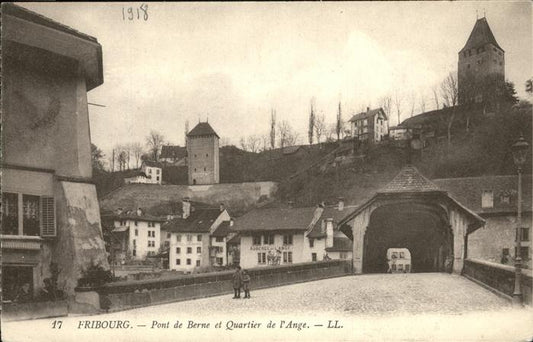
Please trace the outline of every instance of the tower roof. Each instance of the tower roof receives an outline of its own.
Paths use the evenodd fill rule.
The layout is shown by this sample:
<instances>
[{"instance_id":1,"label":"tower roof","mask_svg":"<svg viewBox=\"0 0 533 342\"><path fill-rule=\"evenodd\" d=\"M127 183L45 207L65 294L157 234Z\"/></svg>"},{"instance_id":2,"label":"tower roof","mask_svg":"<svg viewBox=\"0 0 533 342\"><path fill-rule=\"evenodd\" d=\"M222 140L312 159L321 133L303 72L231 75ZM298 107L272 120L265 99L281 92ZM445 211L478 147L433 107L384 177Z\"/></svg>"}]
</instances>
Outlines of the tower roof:
<instances>
[{"instance_id":1,"label":"tower roof","mask_svg":"<svg viewBox=\"0 0 533 342\"><path fill-rule=\"evenodd\" d=\"M200 122L186 135L189 136L205 136L214 135L220 138L216 132L214 130L209 124L208 122Z\"/></svg>"},{"instance_id":2,"label":"tower roof","mask_svg":"<svg viewBox=\"0 0 533 342\"><path fill-rule=\"evenodd\" d=\"M464 47L460 52L462 52L466 49L475 49L490 43L503 50L499 45L496 40L491 30L485 17L484 17L477 20L471 33Z\"/></svg>"}]
</instances>

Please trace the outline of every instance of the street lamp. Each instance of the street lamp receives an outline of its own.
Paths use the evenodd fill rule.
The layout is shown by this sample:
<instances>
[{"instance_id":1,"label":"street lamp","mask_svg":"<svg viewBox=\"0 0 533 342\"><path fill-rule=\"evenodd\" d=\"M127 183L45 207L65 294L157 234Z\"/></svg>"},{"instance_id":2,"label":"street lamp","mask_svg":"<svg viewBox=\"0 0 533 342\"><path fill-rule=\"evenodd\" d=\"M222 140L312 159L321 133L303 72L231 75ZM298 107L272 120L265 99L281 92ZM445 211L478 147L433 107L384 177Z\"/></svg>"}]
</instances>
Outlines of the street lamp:
<instances>
[{"instance_id":1,"label":"street lamp","mask_svg":"<svg viewBox=\"0 0 533 342\"><path fill-rule=\"evenodd\" d=\"M521 234L520 230L522 225L522 181L521 179L522 169L526 161L528 152L529 145L522 135L511 147L513 156L514 163L517 169L518 177L518 191L517 212L517 216L515 240L515 280L513 296L513 304L518 305L522 305L521 276L521 261L520 252Z\"/></svg>"}]
</instances>

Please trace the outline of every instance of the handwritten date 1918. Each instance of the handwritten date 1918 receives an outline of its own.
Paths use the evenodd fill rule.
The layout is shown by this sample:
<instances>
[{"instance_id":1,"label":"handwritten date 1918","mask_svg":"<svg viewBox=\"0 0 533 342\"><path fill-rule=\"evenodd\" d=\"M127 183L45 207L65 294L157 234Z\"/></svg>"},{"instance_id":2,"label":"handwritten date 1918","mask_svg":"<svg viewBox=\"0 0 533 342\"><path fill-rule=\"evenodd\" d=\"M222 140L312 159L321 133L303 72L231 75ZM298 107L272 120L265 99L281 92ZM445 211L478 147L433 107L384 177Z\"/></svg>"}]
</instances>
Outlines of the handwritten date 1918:
<instances>
[{"instance_id":1,"label":"handwritten date 1918","mask_svg":"<svg viewBox=\"0 0 533 342\"><path fill-rule=\"evenodd\" d=\"M124 21L128 21L141 20L147 21L149 17L148 14L148 5L144 3L137 7L123 7L122 10L122 16Z\"/></svg>"}]
</instances>

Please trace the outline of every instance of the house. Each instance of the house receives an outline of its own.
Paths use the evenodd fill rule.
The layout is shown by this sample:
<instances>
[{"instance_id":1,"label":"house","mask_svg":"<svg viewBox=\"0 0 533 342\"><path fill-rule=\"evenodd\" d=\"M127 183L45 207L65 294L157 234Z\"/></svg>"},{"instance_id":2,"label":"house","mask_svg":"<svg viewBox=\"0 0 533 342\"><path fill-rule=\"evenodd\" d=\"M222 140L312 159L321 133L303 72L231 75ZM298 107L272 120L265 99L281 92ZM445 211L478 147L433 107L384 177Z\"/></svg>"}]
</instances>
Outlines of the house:
<instances>
[{"instance_id":1,"label":"house","mask_svg":"<svg viewBox=\"0 0 533 342\"><path fill-rule=\"evenodd\" d=\"M396 126L394 126L389 128L389 136L391 140L398 141L404 141L409 139L410 135L408 128L400 125Z\"/></svg>"},{"instance_id":2,"label":"house","mask_svg":"<svg viewBox=\"0 0 533 342\"><path fill-rule=\"evenodd\" d=\"M143 161L142 165L141 166L141 170L147 177L147 183L152 184L161 184L162 182L162 164L158 162L148 161Z\"/></svg>"},{"instance_id":3,"label":"house","mask_svg":"<svg viewBox=\"0 0 533 342\"><path fill-rule=\"evenodd\" d=\"M158 159L162 162L170 163L179 166L185 165L187 155L187 151L186 147L177 146L171 145L164 145L161 149L161 153Z\"/></svg>"},{"instance_id":4,"label":"house","mask_svg":"<svg viewBox=\"0 0 533 342\"><path fill-rule=\"evenodd\" d=\"M340 203L336 208L327 208L322 204L315 207L295 208L262 208L253 210L235 220L234 230L240 234L240 265L244 268L273 265L297 263L325 260L331 258L326 249L334 247L334 239L345 237L342 233L336 229L336 223L344 214L344 204Z\"/></svg>"},{"instance_id":5,"label":"house","mask_svg":"<svg viewBox=\"0 0 533 342\"><path fill-rule=\"evenodd\" d=\"M224 266L226 259L222 255L226 254L225 249L219 251L219 243L223 244L226 240L222 231L214 236L215 244L211 244L213 240L212 236L224 221L230 221L230 216L227 210L222 206L218 208L197 205L186 198L182 202L183 208L181 217L176 217L162 225L162 231L169 236L169 269L174 270L189 272L193 271L197 267L216 265L220 260ZM210 250L216 250L212 257ZM222 241L216 239L222 236Z\"/></svg>"},{"instance_id":6,"label":"house","mask_svg":"<svg viewBox=\"0 0 533 342\"><path fill-rule=\"evenodd\" d=\"M512 265L515 253L517 198L518 181L517 176L512 175L508 176L492 176L438 179L433 180L440 188L447 191L453 197L473 210L486 221L485 226L469 235L467 255L471 258ZM532 175L523 175L523 190L522 223L520 230L521 249L520 254L524 265L528 268L532 268L531 254L532 191Z\"/></svg>"},{"instance_id":7,"label":"house","mask_svg":"<svg viewBox=\"0 0 533 342\"><path fill-rule=\"evenodd\" d=\"M219 136L209 124L208 122L199 122L187 135L188 174L189 185L194 185L217 184L220 182L219 161Z\"/></svg>"},{"instance_id":8,"label":"house","mask_svg":"<svg viewBox=\"0 0 533 342\"><path fill-rule=\"evenodd\" d=\"M236 234L232 232L232 227L234 223L232 219L228 221L224 221L210 234L211 243L209 252L210 254L210 264L212 265L221 266L228 265L228 241Z\"/></svg>"},{"instance_id":9,"label":"house","mask_svg":"<svg viewBox=\"0 0 533 342\"><path fill-rule=\"evenodd\" d=\"M126 263L132 260L144 260L148 257L157 255L161 248L161 225L165 222L164 218L157 217L149 215L143 212L139 207L135 212L119 210L112 218L114 227L112 233L114 238L115 244L119 246L114 253L114 261L118 263Z\"/></svg>"},{"instance_id":10,"label":"house","mask_svg":"<svg viewBox=\"0 0 533 342\"><path fill-rule=\"evenodd\" d=\"M90 134L87 99L87 92L103 84L102 48L97 39L12 3L3 3L2 9L2 232L0 236L2 260L2 301L13 300L17 292L24 284L29 284L32 295L37 295L44 286L43 281L48 278L71 297L83 272L93 264L109 269L101 227L96 190L92 179Z\"/></svg>"},{"instance_id":11,"label":"house","mask_svg":"<svg viewBox=\"0 0 533 342\"><path fill-rule=\"evenodd\" d=\"M367 111L356 114L349 120L352 133L351 135L361 141L367 141L371 143L381 142L388 133L388 118L382 108L371 109L367 106Z\"/></svg>"}]
</instances>

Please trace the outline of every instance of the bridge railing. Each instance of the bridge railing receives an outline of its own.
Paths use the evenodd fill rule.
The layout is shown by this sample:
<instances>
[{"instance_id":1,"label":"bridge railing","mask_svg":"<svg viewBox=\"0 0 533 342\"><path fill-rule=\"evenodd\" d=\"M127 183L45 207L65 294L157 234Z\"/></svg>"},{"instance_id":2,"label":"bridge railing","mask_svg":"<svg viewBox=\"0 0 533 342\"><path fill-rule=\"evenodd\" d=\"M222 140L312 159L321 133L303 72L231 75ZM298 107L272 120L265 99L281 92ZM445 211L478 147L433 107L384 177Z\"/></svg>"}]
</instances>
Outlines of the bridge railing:
<instances>
[{"instance_id":1,"label":"bridge railing","mask_svg":"<svg viewBox=\"0 0 533 342\"><path fill-rule=\"evenodd\" d=\"M463 275L469 278L482 283L492 289L504 295L508 298L511 298L514 291L515 271L513 266L504 265L487 261L475 259L468 259L464 261ZM532 294L533 282L532 271L527 269L523 269L521 278L522 292L524 303L531 305L532 303Z\"/></svg>"}]
</instances>

